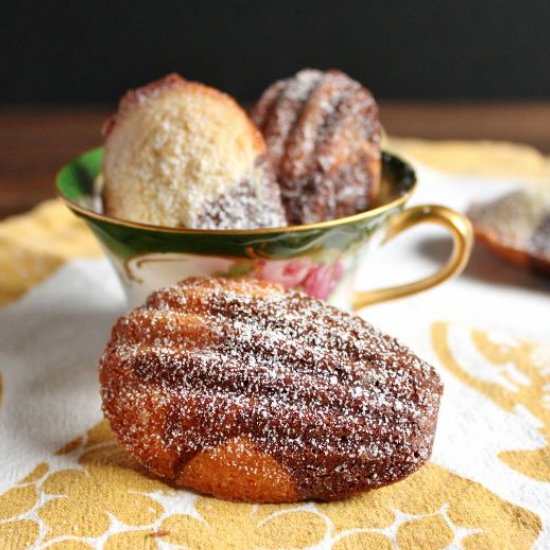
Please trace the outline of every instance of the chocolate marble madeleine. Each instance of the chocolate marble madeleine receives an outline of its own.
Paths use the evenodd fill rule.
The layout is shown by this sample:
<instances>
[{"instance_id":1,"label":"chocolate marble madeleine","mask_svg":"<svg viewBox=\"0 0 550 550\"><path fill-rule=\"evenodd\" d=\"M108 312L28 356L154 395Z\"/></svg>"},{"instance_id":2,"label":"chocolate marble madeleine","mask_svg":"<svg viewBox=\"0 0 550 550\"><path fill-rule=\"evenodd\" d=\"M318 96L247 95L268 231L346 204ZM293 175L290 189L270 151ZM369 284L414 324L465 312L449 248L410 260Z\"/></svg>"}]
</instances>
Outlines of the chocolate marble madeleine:
<instances>
[{"instance_id":1,"label":"chocolate marble madeleine","mask_svg":"<svg viewBox=\"0 0 550 550\"><path fill-rule=\"evenodd\" d=\"M241 108L233 99L219 91L201 84L187 81L175 73L127 93L121 100L118 111L104 126L105 150L102 172L104 181L103 198L106 212L112 216L146 224L205 229L242 229L284 226L286 221L275 176L266 158L266 145L259 131Z\"/></svg>"},{"instance_id":2,"label":"chocolate marble madeleine","mask_svg":"<svg viewBox=\"0 0 550 550\"><path fill-rule=\"evenodd\" d=\"M468 215L473 224L475 234L479 241L507 261L533 270L546 275L550 275L550 186L545 184L531 186L506 195L496 200L483 204L475 204L468 210Z\"/></svg>"},{"instance_id":3,"label":"chocolate marble madeleine","mask_svg":"<svg viewBox=\"0 0 550 550\"><path fill-rule=\"evenodd\" d=\"M345 74L336 70L323 71L306 69L289 78L276 82L267 89L252 110L252 117L264 135L281 189L283 201L289 222L293 224L309 224L341 217L364 211L376 202L380 177L380 127L376 102L369 91Z\"/></svg>"},{"instance_id":4,"label":"chocolate marble madeleine","mask_svg":"<svg viewBox=\"0 0 550 550\"><path fill-rule=\"evenodd\" d=\"M285 291L281 285L248 279L193 278L152 293L144 305L121 317L116 323L99 365L103 409L119 442L153 473L173 480L174 484L223 498L259 502L288 502L309 499L332 500L395 482L417 470L430 457L443 385L434 369L393 338L381 333L363 320L296 291Z\"/></svg>"}]
</instances>

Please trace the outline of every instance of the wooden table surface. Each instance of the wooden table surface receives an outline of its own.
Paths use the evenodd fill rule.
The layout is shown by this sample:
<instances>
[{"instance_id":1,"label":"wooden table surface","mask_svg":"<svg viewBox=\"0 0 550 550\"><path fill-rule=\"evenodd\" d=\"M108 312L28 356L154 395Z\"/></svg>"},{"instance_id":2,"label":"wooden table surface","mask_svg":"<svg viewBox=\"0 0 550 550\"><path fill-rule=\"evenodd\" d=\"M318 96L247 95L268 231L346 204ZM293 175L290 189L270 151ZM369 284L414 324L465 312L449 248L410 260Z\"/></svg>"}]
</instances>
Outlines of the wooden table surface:
<instances>
[{"instance_id":1,"label":"wooden table surface","mask_svg":"<svg viewBox=\"0 0 550 550\"><path fill-rule=\"evenodd\" d=\"M55 195L54 186L55 174L62 165L78 154L101 143L100 127L110 110L104 107L5 107L0 110L0 218L25 211L45 199ZM395 136L434 139L488 139L514 141L530 144L550 154L550 103L517 103L447 104L396 102L381 102L381 118L388 133Z\"/></svg>"}]
</instances>

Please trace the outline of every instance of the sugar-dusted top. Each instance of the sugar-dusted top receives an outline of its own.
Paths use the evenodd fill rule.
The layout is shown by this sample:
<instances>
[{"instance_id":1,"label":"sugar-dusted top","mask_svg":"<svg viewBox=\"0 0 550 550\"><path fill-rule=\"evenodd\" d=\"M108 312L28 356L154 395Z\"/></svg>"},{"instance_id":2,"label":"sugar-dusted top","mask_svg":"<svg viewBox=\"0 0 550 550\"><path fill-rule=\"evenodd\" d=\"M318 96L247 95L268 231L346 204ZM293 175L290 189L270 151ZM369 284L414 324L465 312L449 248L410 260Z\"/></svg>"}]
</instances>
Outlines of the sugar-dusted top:
<instances>
[{"instance_id":1,"label":"sugar-dusted top","mask_svg":"<svg viewBox=\"0 0 550 550\"><path fill-rule=\"evenodd\" d=\"M145 426L122 426L116 419L129 409L141 411L156 407L155 423L147 428L153 431L156 445L160 440L171 456L177 456L173 468L180 469L203 448L216 447L233 438L246 436L260 452L270 454L293 476L299 495L316 498L330 498L395 481L417 469L430 455L442 386L435 370L390 336L382 334L365 321L298 292L286 292L278 285L250 280L189 279L179 284L154 292L143 306L118 319L101 362L102 393L106 415L113 421L121 443L134 450L151 442L138 440Z\"/></svg>"},{"instance_id":2,"label":"sugar-dusted top","mask_svg":"<svg viewBox=\"0 0 550 550\"><path fill-rule=\"evenodd\" d=\"M292 77L277 82L268 87L252 111L252 117L264 135L272 162L278 175L287 214L291 223L312 223L356 213L372 205L376 199L380 173L380 129L377 106L372 94L359 83L338 70L321 71L312 69L304 69Z\"/></svg>"}]
</instances>

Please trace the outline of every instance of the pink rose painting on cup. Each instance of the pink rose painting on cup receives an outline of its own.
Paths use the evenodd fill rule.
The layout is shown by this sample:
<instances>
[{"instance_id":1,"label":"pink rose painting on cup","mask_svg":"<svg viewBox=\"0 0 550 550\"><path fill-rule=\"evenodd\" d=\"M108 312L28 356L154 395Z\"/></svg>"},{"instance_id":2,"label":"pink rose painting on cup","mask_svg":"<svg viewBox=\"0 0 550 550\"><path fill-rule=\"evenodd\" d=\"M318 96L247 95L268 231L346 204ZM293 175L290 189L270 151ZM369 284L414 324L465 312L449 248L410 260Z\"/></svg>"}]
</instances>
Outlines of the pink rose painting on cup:
<instances>
[{"instance_id":1,"label":"pink rose painting on cup","mask_svg":"<svg viewBox=\"0 0 550 550\"><path fill-rule=\"evenodd\" d=\"M268 281L280 283L286 288L300 288L305 292L311 296L322 299L327 299L344 273L344 267L342 263L337 261L332 264L319 264L313 263L309 258L299 258L286 261L277 261L261 260L255 265L254 276Z\"/></svg>"}]
</instances>

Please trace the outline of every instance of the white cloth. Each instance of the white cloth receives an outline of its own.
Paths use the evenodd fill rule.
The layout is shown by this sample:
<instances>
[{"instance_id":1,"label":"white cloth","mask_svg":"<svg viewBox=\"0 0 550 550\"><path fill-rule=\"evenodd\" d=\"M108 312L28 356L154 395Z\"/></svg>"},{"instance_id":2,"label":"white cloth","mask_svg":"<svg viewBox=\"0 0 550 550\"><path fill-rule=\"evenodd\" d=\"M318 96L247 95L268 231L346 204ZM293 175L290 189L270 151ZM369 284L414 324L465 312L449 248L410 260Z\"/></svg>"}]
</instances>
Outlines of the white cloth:
<instances>
[{"instance_id":1,"label":"white cloth","mask_svg":"<svg viewBox=\"0 0 550 550\"><path fill-rule=\"evenodd\" d=\"M496 458L502 451L538 449L550 444L541 430L544 419L535 417L521 404L506 411L496 402L448 370L441 362L434 348L432 334L434 322L445 321L449 337L449 346L464 369L478 379L515 391L516 385L533 384L512 365L497 368L486 360L472 342L470 327L476 327L507 344L521 337L542 342L550 342L550 287L549 282L503 263L477 246L470 264L462 276L437 288L415 296L367 308L361 314L383 330L398 337L424 358L436 366L444 379L445 389L432 461L461 476L478 482L503 499L537 514L544 523L535 548L550 548L550 481L535 480ZM102 418L98 388L97 363L114 319L125 307L121 288L106 260L82 260L68 263L44 283L33 289L19 301L0 310L0 369L4 387L0 418L0 493L7 491L42 461L47 461L52 469L68 459L54 456L55 451L96 424ZM439 227L427 226L412 230L377 251L372 251L362 270L362 286L372 288L413 279L437 268L448 252L450 240ZM419 167L420 184L413 203L436 203L462 210L472 201L495 197L510 189L515 183L454 177ZM538 345L540 369L550 376L550 350ZM545 395L550 395L550 380Z\"/></svg>"}]
</instances>

